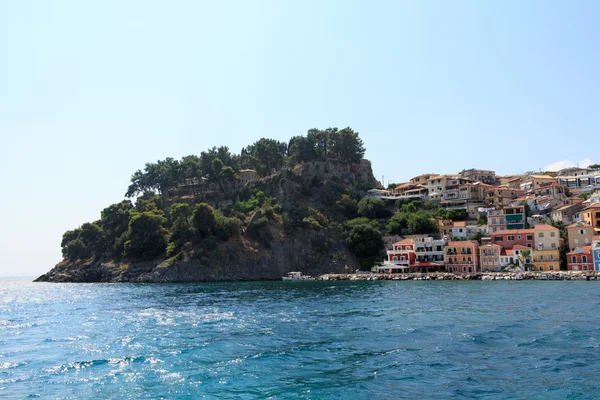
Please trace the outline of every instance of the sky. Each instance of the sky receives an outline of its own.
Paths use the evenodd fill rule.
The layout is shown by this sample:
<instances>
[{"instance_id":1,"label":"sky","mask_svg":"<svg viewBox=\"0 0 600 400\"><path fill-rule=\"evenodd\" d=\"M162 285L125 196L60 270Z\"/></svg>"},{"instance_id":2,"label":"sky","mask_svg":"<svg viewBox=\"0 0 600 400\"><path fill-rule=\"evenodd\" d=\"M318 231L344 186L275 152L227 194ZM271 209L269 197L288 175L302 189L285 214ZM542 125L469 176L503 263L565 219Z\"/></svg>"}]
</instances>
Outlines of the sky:
<instances>
[{"instance_id":1,"label":"sky","mask_svg":"<svg viewBox=\"0 0 600 400\"><path fill-rule=\"evenodd\" d=\"M423 172L454 173L468 167L491 169L503 174L599 162L600 55L599 1L354 1L350 0L198 1L0 1L0 169L2 179L0 241L0 276L38 276L59 262L62 232L98 218L102 208L123 199L131 174L149 161L198 153L212 146L227 145L233 152L263 137L285 141L312 128L351 127L362 135L377 178L399 183Z\"/></svg>"}]
</instances>

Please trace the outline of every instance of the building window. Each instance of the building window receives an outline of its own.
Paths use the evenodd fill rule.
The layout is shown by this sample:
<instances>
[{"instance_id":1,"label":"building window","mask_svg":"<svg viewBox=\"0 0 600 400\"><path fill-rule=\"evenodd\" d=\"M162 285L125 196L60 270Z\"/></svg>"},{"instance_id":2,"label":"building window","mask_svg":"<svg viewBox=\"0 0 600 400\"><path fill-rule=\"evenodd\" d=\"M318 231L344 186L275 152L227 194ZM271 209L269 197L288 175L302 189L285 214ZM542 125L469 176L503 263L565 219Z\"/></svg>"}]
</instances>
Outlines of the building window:
<instances>
[{"instance_id":1,"label":"building window","mask_svg":"<svg viewBox=\"0 0 600 400\"><path fill-rule=\"evenodd\" d=\"M544 233L540 232L539 234L538 232L538 237L541 238L545 237L544 236Z\"/></svg>"},{"instance_id":2,"label":"building window","mask_svg":"<svg viewBox=\"0 0 600 400\"><path fill-rule=\"evenodd\" d=\"M526 240L530 241L533 240L533 236L531 235L526 235Z\"/></svg>"},{"instance_id":3,"label":"building window","mask_svg":"<svg viewBox=\"0 0 600 400\"><path fill-rule=\"evenodd\" d=\"M555 232L550 232L550 237L555 237Z\"/></svg>"},{"instance_id":4,"label":"building window","mask_svg":"<svg viewBox=\"0 0 600 400\"><path fill-rule=\"evenodd\" d=\"M576 256L572 256L572 263L576 263L577 261Z\"/></svg>"},{"instance_id":5,"label":"building window","mask_svg":"<svg viewBox=\"0 0 600 400\"><path fill-rule=\"evenodd\" d=\"M549 268L550 270L554 270L554 266L552 265L550 265Z\"/></svg>"},{"instance_id":6,"label":"building window","mask_svg":"<svg viewBox=\"0 0 600 400\"><path fill-rule=\"evenodd\" d=\"M507 239L509 241L514 241L514 236L509 235Z\"/></svg>"},{"instance_id":7,"label":"building window","mask_svg":"<svg viewBox=\"0 0 600 400\"><path fill-rule=\"evenodd\" d=\"M518 240L521 240L521 235L519 235L517 236Z\"/></svg>"},{"instance_id":8,"label":"building window","mask_svg":"<svg viewBox=\"0 0 600 400\"><path fill-rule=\"evenodd\" d=\"M553 249L556 249L556 243L552 243L551 246Z\"/></svg>"},{"instance_id":9,"label":"building window","mask_svg":"<svg viewBox=\"0 0 600 400\"><path fill-rule=\"evenodd\" d=\"M583 263L587 263L587 256L583 255L582 257L582 261Z\"/></svg>"}]
</instances>

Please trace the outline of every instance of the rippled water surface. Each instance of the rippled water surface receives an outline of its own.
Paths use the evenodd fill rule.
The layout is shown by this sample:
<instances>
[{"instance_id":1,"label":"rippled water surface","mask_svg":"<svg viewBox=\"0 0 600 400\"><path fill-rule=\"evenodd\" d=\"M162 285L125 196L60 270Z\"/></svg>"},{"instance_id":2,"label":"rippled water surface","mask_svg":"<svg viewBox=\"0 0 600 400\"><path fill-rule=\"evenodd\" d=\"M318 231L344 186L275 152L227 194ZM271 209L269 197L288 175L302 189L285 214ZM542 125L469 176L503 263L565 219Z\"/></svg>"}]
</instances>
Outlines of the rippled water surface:
<instances>
[{"instance_id":1,"label":"rippled water surface","mask_svg":"<svg viewBox=\"0 0 600 400\"><path fill-rule=\"evenodd\" d=\"M45 398L358 398L464 398L583 399L600 397L600 285L596 282L326 282L283 282L141 285L115 284L57 284L31 283L22 279L0 280L0 398L40 397Z\"/></svg>"}]
</instances>

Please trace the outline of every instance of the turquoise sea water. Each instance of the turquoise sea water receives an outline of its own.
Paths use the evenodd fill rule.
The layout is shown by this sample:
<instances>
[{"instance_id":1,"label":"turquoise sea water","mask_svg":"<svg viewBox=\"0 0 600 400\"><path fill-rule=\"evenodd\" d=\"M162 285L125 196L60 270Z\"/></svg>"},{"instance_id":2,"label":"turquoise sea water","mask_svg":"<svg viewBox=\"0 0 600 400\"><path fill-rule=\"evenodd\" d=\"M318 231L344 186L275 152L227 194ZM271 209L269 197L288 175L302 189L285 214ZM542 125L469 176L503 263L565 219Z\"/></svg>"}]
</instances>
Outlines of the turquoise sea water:
<instances>
[{"instance_id":1,"label":"turquoise sea water","mask_svg":"<svg viewBox=\"0 0 600 400\"><path fill-rule=\"evenodd\" d=\"M140 285L118 284L57 284L33 283L20 279L0 280L0 398L281 398L347 399L454 398L592 399L600 396L600 284L596 282L501 282L497 281L431 282L278 282Z\"/></svg>"}]
</instances>

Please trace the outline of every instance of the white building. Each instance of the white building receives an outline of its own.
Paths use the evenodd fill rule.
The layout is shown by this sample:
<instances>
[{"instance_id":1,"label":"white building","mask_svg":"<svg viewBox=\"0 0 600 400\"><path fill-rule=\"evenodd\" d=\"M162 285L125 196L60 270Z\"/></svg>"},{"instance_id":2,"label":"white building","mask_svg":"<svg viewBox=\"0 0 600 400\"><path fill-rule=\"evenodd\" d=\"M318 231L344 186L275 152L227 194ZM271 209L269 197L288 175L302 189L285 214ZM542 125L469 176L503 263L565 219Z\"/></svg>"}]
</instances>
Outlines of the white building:
<instances>
[{"instance_id":1,"label":"white building","mask_svg":"<svg viewBox=\"0 0 600 400\"><path fill-rule=\"evenodd\" d=\"M447 242L443 239L435 239L430 236L412 236L415 246L416 261L420 262L437 263L435 264L445 265L444 260L444 246Z\"/></svg>"}]
</instances>

